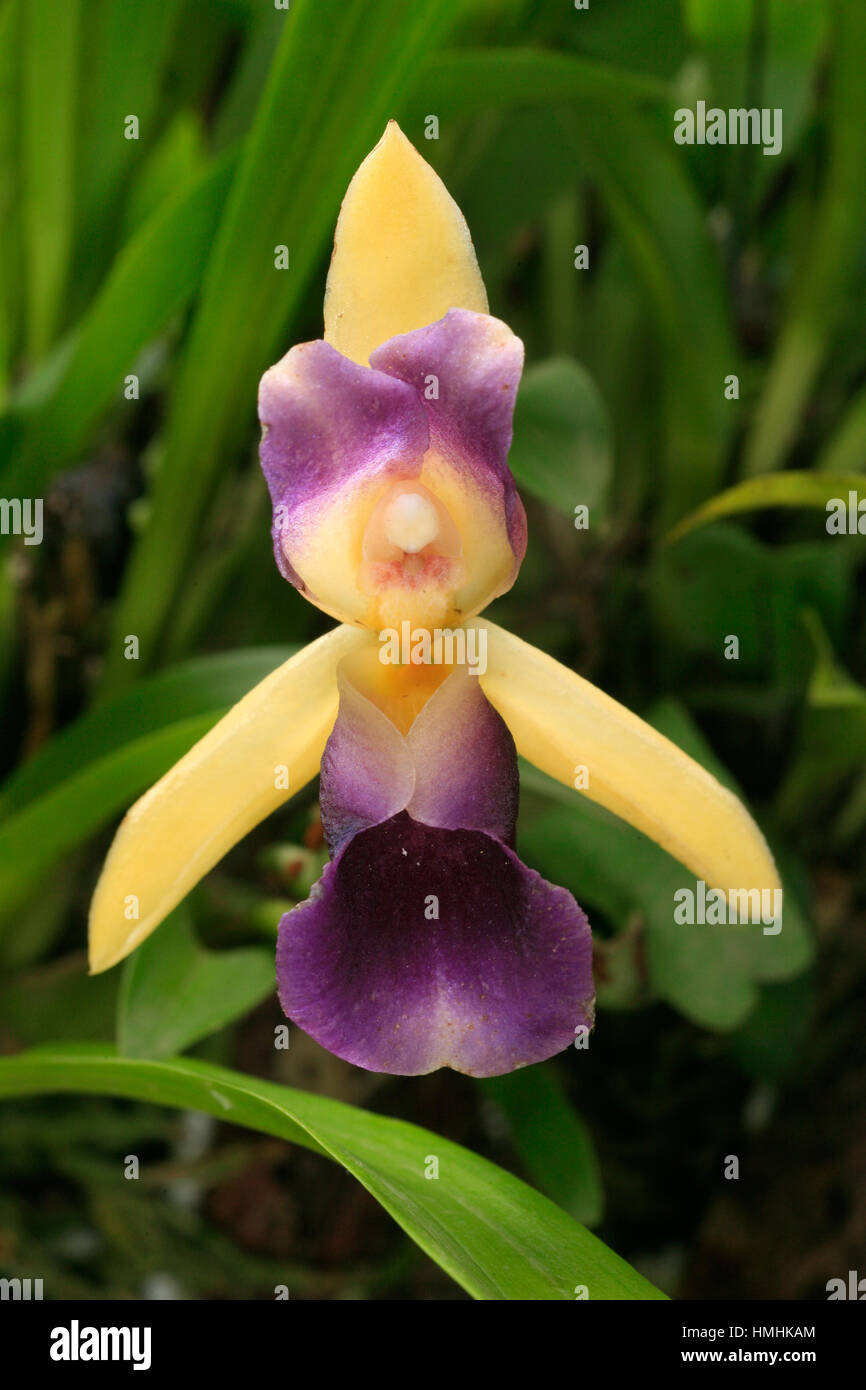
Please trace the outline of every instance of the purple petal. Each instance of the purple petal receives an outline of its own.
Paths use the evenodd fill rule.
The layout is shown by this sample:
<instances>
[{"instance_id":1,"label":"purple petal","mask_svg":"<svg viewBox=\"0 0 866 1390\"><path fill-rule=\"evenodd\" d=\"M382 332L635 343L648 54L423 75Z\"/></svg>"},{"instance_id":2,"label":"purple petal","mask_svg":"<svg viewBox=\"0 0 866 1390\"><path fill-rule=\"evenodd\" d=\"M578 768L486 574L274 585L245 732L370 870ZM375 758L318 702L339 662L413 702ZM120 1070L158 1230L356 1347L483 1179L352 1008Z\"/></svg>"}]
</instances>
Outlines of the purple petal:
<instances>
[{"instance_id":1,"label":"purple petal","mask_svg":"<svg viewBox=\"0 0 866 1390\"><path fill-rule=\"evenodd\" d=\"M262 377L259 390L259 413L264 432L259 454L274 508L273 538L277 563L285 577L302 589L306 589L296 570L329 508L340 501L345 490L390 477L417 478L430 439L425 413L414 390L391 376L354 363L321 340L295 347ZM339 561L348 567L351 558L344 554Z\"/></svg>"},{"instance_id":2,"label":"purple petal","mask_svg":"<svg viewBox=\"0 0 866 1390\"><path fill-rule=\"evenodd\" d=\"M370 368L351 362L322 341L297 346L263 376L258 408L263 426L261 459L275 511L272 530L277 566L308 598L339 619L378 630L407 620L427 628L466 621L512 585L527 545L525 515L507 464L514 402L522 364L522 345L504 324L486 315L454 309L436 323L391 340L375 351ZM412 489L439 511L427 545L395 543L386 523L389 503Z\"/></svg>"},{"instance_id":3,"label":"purple petal","mask_svg":"<svg viewBox=\"0 0 866 1390\"><path fill-rule=\"evenodd\" d=\"M513 844L518 797L517 755L510 731L483 694L476 676L457 666L428 699L404 738L387 716L352 682L351 669L344 662L339 672L340 710L322 759L320 796L322 819L329 846L335 855L351 836L406 809L413 818L431 826L480 830Z\"/></svg>"},{"instance_id":4,"label":"purple petal","mask_svg":"<svg viewBox=\"0 0 866 1390\"><path fill-rule=\"evenodd\" d=\"M445 1065L476 1075L496 1074L552 1055L573 1041L575 1025L592 1023L591 937L586 918L568 891L551 886L522 864L511 847L517 807L517 756L510 732L466 667L455 667L428 698L404 736L386 714L395 676L369 652L340 666L340 712L323 757L321 795L323 822L334 856L309 900L281 920L277 961L279 996L287 1015L324 1045L349 1061L373 1070L415 1075Z\"/></svg>"},{"instance_id":5,"label":"purple petal","mask_svg":"<svg viewBox=\"0 0 866 1390\"><path fill-rule=\"evenodd\" d=\"M285 1013L333 1053L370 1070L416 1076L444 1065L475 1076L495 1075L550 1057L573 1042L577 1025L591 1026L593 1015L590 931L585 917L567 890L546 883L507 847L479 831L440 829L421 825L404 812L357 835L325 871L311 898L281 921L277 954L278 989Z\"/></svg>"},{"instance_id":6,"label":"purple petal","mask_svg":"<svg viewBox=\"0 0 866 1390\"><path fill-rule=\"evenodd\" d=\"M332 855L336 855L346 842L360 831L388 819L407 806L414 790L415 776L412 756L406 741L391 721L347 676L342 662L338 672L340 703L338 716L325 748L321 764L320 801L323 826Z\"/></svg>"},{"instance_id":7,"label":"purple petal","mask_svg":"<svg viewBox=\"0 0 866 1390\"><path fill-rule=\"evenodd\" d=\"M433 324L387 341L370 355L371 366L414 387L429 414L431 446L456 466L472 468L476 481L503 498L509 537L515 555L521 560L526 546L525 514L506 462L513 434L513 412L523 364L523 345L504 323L492 317L455 308ZM436 379L436 394L427 387L431 377Z\"/></svg>"},{"instance_id":8,"label":"purple petal","mask_svg":"<svg viewBox=\"0 0 866 1390\"><path fill-rule=\"evenodd\" d=\"M406 739L415 765L415 788L407 809L413 819L438 828L479 830L513 844L519 793L516 747L508 726L482 693L478 679L463 668L456 668L430 699L413 724Z\"/></svg>"}]
</instances>

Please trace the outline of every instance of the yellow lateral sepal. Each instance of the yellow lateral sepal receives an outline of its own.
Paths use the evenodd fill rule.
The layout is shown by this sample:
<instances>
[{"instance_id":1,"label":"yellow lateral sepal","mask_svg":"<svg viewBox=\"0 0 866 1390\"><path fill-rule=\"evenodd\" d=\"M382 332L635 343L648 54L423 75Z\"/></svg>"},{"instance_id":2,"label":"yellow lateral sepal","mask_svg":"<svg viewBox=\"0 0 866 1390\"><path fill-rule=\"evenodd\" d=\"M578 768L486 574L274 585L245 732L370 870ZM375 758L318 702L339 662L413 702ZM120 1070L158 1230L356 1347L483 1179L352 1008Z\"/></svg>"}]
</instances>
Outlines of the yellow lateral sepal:
<instances>
[{"instance_id":1,"label":"yellow lateral sepal","mask_svg":"<svg viewBox=\"0 0 866 1390\"><path fill-rule=\"evenodd\" d=\"M89 928L90 973L99 973L123 959L148 936L187 893L244 835L315 776L338 709L336 667L341 658L371 640L370 635L343 625L310 644L269 675L233 707L171 770L133 805L117 831L92 900Z\"/></svg>"},{"instance_id":2,"label":"yellow lateral sepal","mask_svg":"<svg viewBox=\"0 0 866 1390\"><path fill-rule=\"evenodd\" d=\"M547 774L573 788L577 768L587 768L588 784L581 792L651 838L709 886L727 893L738 890L772 890L780 887L776 867L763 835L739 799L676 745L590 683L539 650L482 618L473 623L487 631L487 671L480 677L484 693L508 724L520 753Z\"/></svg>"}]
</instances>

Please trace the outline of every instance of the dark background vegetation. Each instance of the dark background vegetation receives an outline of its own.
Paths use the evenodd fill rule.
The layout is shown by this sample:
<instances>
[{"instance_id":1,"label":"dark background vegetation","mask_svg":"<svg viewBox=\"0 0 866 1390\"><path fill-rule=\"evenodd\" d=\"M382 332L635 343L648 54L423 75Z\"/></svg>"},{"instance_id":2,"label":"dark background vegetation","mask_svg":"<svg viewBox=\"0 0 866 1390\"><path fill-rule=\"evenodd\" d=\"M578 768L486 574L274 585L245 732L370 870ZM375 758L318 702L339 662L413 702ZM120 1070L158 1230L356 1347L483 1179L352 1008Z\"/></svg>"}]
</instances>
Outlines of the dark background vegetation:
<instances>
[{"instance_id":1,"label":"dark background vegetation","mask_svg":"<svg viewBox=\"0 0 866 1390\"><path fill-rule=\"evenodd\" d=\"M135 1056L177 1049L415 1121L489 1156L552 1196L672 1296L823 1299L827 1280L866 1266L866 1037L862 1024L866 959L866 708L862 537L827 535L824 502L866 464L866 13L858 0L596 0L582 13L565 0L294 0L288 16L264 0L1 0L0 18L0 496L46 498L42 547L5 537L0 584L0 684L4 701L0 849L0 1048L114 1037ZM208 725L285 654L329 625L276 575L256 451L255 394L259 373L292 343L319 336L329 240L348 177L394 115L465 209L494 311L528 347L512 458L530 515L530 549L517 586L490 613L649 718L743 792L779 856L788 902L783 933L755 946L731 929L673 927L670 894L684 873L640 837L527 771L518 844L527 860L579 897L596 929L600 1015L590 1048L490 1084L443 1073L413 1080L366 1075L328 1055L293 1028L290 1051L275 1053L270 951L280 910L304 896L323 860L313 787L258 829L191 895L179 925L211 950L254 950L243 1015L205 1036L159 1015L173 978L154 936L148 986L127 966L88 980L83 959L88 899L118 816ZM0 1109L0 1268L43 1275L50 1297L271 1298L277 1282L302 1299L448 1299L462 1296L347 1173L316 1156L193 1114L103 1098L12 1100ZM673 111L697 102L783 108L784 148L675 146ZM748 506L672 539L671 528L733 483L756 479ZM273 247L290 246L291 270L274 271ZM124 1180L123 1158L141 1156L142 1179ZM781 473L798 508L776 507ZM128 633L140 636L140 660L123 659ZM591 507L588 531L572 526L579 503ZM139 139L122 138L126 115L139 116ZM424 140L426 115L439 116L439 140ZM577 244L589 246L589 269L573 269ZM724 1179L726 1155L739 1156L739 1180ZM739 636L739 660L724 659L727 635ZM140 378L139 399L123 395L129 373Z\"/></svg>"}]
</instances>

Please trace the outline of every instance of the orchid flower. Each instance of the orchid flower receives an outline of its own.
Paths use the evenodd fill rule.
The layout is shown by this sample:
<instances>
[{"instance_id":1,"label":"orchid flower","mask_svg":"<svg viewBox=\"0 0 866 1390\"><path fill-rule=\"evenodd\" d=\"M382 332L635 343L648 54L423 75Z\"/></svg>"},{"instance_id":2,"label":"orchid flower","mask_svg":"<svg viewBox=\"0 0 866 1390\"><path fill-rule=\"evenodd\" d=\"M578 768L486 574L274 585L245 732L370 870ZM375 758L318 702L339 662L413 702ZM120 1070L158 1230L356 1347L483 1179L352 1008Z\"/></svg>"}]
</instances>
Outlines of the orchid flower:
<instances>
[{"instance_id":1,"label":"orchid flower","mask_svg":"<svg viewBox=\"0 0 866 1390\"><path fill-rule=\"evenodd\" d=\"M517 752L568 787L582 766L581 791L662 845L708 885L727 892L778 887L774 863L762 835L738 799L664 737L585 680L478 614L514 583L526 546L525 514L507 465L523 347L505 324L491 316L465 220L437 176L393 122L354 176L342 205L326 290L324 339L292 348L260 382L261 461L273 504L274 556L283 576L340 624L277 669L243 699L129 811L118 832L94 895L90 925L91 970L103 971L130 953L239 838L321 771L321 814L331 858L309 899L282 917L277 944L277 985L285 1014L332 1052L369 1070L416 1075L443 1066L480 1076L502 1073L558 1053L594 1022L590 926L573 897L521 863L513 847L518 796ZM486 646L486 661L473 669L459 658L471 639ZM384 634L407 633L412 645L385 659Z\"/></svg>"}]
</instances>

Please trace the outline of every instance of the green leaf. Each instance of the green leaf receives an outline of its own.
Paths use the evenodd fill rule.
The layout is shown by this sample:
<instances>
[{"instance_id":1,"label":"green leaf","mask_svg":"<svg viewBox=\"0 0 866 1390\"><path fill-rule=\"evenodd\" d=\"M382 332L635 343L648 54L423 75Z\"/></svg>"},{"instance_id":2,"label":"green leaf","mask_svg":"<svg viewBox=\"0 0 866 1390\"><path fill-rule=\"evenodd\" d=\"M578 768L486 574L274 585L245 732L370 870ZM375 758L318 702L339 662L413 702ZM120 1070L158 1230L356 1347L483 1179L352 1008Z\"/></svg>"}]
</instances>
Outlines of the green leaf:
<instances>
[{"instance_id":1,"label":"green leaf","mask_svg":"<svg viewBox=\"0 0 866 1390\"><path fill-rule=\"evenodd\" d=\"M866 389L860 389L850 403L847 412L836 431L832 434L818 457L815 467L829 475L836 474L846 474L866 470Z\"/></svg>"},{"instance_id":2,"label":"green leaf","mask_svg":"<svg viewBox=\"0 0 866 1390\"><path fill-rule=\"evenodd\" d=\"M866 690L839 665L819 616L814 610L805 610L802 617L812 648L813 666L805 703L798 728L794 753L778 797L779 812L787 822L814 817L817 808L838 796L840 785L862 772L866 759Z\"/></svg>"},{"instance_id":3,"label":"green leaf","mask_svg":"<svg viewBox=\"0 0 866 1390\"><path fill-rule=\"evenodd\" d=\"M772 581L772 555L768 548L748 533L733 525L716 525L702 534L688 534L677 547L661 547L654 556L648 574L648 593L653 617L680 660L689 660L693 653L716 659L718 679L723 680L733 664L739 682L768 668L772 655L772 614L765 598ZM738 663L724 661L726 635L735 633L740 641Z\"/></svg>"},{"instance_id":4,"label":"green leaf","mask_svg":"<svg viewBox=\"0 0 866 1390\"><path fill-rule=\"evenodd\" d=\"M552 10L559 18L559 32L566 35L566 42L575 43L583 52L624 64L630 68L672 75L677 74L690 54L683 31L682 0L653 0L652 5L636 4L631 0L607 0L592 7L587 0L588 7L594 8L593 16L569 14L573 6L538 7L544 12Z\"/></svg>"},{"instance_id":5,"label":"green leaf","mask_svg":"<svg viewBox=\"0 0 866 1390\"><path fill-rule=\"evenodd\" d=\"M210 729L224 711L177 722L127 744L62 781L55 790L35 800L3 825L0 847L0 921L6 923L39 887L43 877L63 854L75 847L124 809L154 781L158 779Z\"/></svg>"},{"instance_id":6,"label":"green leaf","mask_svg":"<svg viewBox=\"0 0 866 1390\"><path fill-rule=\"evenodd\" d=\"M0 787L0 814L9 815L35 799L55 790L65 777L73 776L144 736L200 716L215 717L215 712L227 709L298 650L295 645L252 648L192 658L150 678L110 703L92 710L59 732Z\"/></svg>"},{"instance_id":7,"label":"green leaf","mask_svg":"<svg viewBox=\"0 0 866 1390\"><path fill-rule=\"evenodd\" d=\"M242 695L290 655L293 649L267 649L201 658L152 679L108 705L95 709L59 735L5 785L0 808L6 817L0 842L0 915L5 920L38 888L41 877L63 853L78 845L168 770Z\"/></svg>"},{"instance_id":8,"label":"green leaf","mask_svg":"<svg viewBox=\"0 0 866 1390\"><path fill-rule=\"evenodd\" d=\"M98 1041L109 1044L113 1038L119 979L118 972L106 972L98 976L88 976L86 953L76 952L32 969L19 970L0 985L0 1016L3 1020L4 1033L17 1047L41 1044L57 1036L59 1028L69 1042Z\"/></svg>"},{"instance_id":9,"label":"green leaf","mask_svg":"<svg viewBox=\"0 0 866 1390\"><path fill-rule=\"evenodd\" d=\"M4 700L8 698L15 665L18 622L18 597L11 567L7 565L0 565L0 699Z\"/></svg>"},{"instance_id":10,"label":"green leaf","mask_svg":"<svg viewBox=\"0 0 866 1390\"><path fill-rule=\"evenodd\" d=\"M81 12L79 0L35 0L24 5L22 31L24 224L26 231L27 326L28 351L35 359L44 355L51 343L61 316L75 226L75 142Z\"/></svg>"},{"instance_id":11,"label":"green leaf","mask_svg":"<svg viewBox=\"0 0 866 1390\"><path fill-rule=\"evenodd\" d=\"M144 1059L158 1059L178 1054L249 1011L276 988L273 950L256 947L219 951L206 950L197 942L187 906L183 904L138 948L125 965L118 1010L118 1051L125 1056Z\"/></svg>"},{"instance_id":12,"label":"green leaf","mask_svg":"<svg viewBox=\"0 0 866 1390\"><path fill-rule=\"evenodd\" d=\"M125 203L122 226L122 239L125 243L148 222L164 205L168 205L179 192L189 190L197 175L201 174L206 163L206 134L198 114L183 109L166 129L138 168Z\"/></svg>"},{"instance_id":13,"label":"green leaf","mask_svg":"<svg viewBox=\"0 0 866 1390\"><path fill-rule=\"evenodd\" d=\"M773 1084L783 1082L802 1067L802 1056L812 1033L815 1007L814 985L808 974L791 981L761 987L759 1005L741 1028L729 1036L730 1051L748 1072L757 1078Z\"/></svg>"},{"instance_id":14,"label":"green leaf","mask_svg":"<svg viewBox=\"0 0 866 1390\"><path fill-rule=\"evenodd\" d=\"M844 630L850 601L852 565L856 557L851 544L828 546L826 534L814 541L771 547L727 521L687 533L676 545L661 547L654 556L649 573L648 593L659 631L667 639L662 652L670 666L669 682L706 680L699 694L704 705L746 709L769 716L800 697L809 669L808 653L799 639L801 609L814 606L834 633ZM737 660L725 659L727 641L734 634L739 643Z\"/></svg>"},{"instance_id":15,"label":"green leaf","mask_svg":"<svg viewBox=\"0 0 866 1390\"><path fill-rule=\"evenodd\" d=\"M592 523L606 518L607 496L613 463L609 421L603 401L590 375L579 363L567 358L554 358L532 366L525 372L518 395L515 415L514 438L508 462L519 485L571 517L577 504L588 505Z\"/></svg>"},{"instance_id":16,"label":"green leaf","mask_svg":"<svg viewBox=\"0 0 866 1390\"><path fill-rule=\"evenodd\" d=\"M509 281L526 255L526 239L545 216L552 198L573 192L581 175L572 150L562 145L554 108L540 106L498 110L476 119L472 142L463 141L454 149L451 159L442 159L442 173L469 226L492 306L507 302ZM548 351L574 353L575 340L565 345L551 343ZM404 116L407 132L414 134L411 117ZM574 239L570 243L567 264L572 265ZM465 128L461 121L456 129Z\"/></svg>"},{"instance_id":17,"label":"green leaf","mask_svg":"<svg viewBox=\"0 0 866 1390\"><path fill-rule=\"evenodd\" d=\"M8 0L0 10L0 240L4 249L0 262L0 406L5 404L11 370L17 353L21 310L21 267L23 256L21 219L19 215L21 174L18 144L21 103L20 97L21 75L19 27L21 22L19 0Z\"/></svg>"},{"instance_id":18,"label":"green leaf","mask_svg":"<svg viewBox=\"0 0 866 1390\"><path fill-rule=\"evenodd\" d=\"M721 480L727 440L732 427L732 415L722 394L725 375L737 371L738 352L733 339L718 256L708 237L704 210L671 146L638 112L601 103L591 109L563 113L563 133L595 180L622 235L654 310L660 344L667 448L662 493L666 513L678 516L716 489Z\"/></svg>"},{"instance_id":19,"label":"green leaf","mask_svg":"<svg viewBox=\"0 0 866 1390\"><path fill-rule=\"evenodd\" d=\"M0 1095L14 1096L61 1092L97 1092L210 1113L221 1119L293 1142L336 1160L358 1179L420 1247L477 1300L571 1301L577 1285L587 1285L590 1299L637 1300L665 1298L647 1280L549 1200L492 1163L442 1137L411 1124L191 1059L166 1062L134 1061L117 1057L98 1047L57 1047L0 1059ZM434 1181L424 1177L429 1155L438 1158L439 1178Z\"/></svg>"},{"instance_id":20,"label":"green leaf","mask_svg":"<svg viewBox=\"0 0 866 1390\"><path fill-rule=\"evenodd\" d=\"M580 1222L589 1226L596 1226L602 1218L604 1201L599 1163L589 1130L569 1101L551 1064L523 1069L484 1081L482 1085L506 1117L515 1147L525 1162L528 1172L544 1193Z\"/></svg>"},{"instance_id":21,"label":"green leaf","mask_svg":"<svg viewBox=\"0 0 866 1390\"><path fill-rule=\"evenodd\" d=\"M4 496L41 489L85 442L89 430L113 399L120 399L125 374L132 370L141 351L193 297L201 277L203 261L214 234L234 165L234 156L228 153L212 164L151 217L120 253L99 293L63 350L62 374L29 408L18 405L13 453L0 476Z\"/></svg>"},{"instance_id":22,"label":"green leaf","mask_svg":"<svg viewBox=\"0 0 866 1390\"><path fill-rule=\"evenodd\" d=\"M656 103L669 101L671 94L668 84L654 77L635 73L620 67L559 52L525 48L458 49L432 55L421 70L406 105L408 123L422 130L425 113L435 110L465 116L503 105L544 105L572 101L591 103L597 99L636 103L647 101Z\"/></svg>"},{"instance_id":23,"label":"green leaf","mask_svg":"<svg viewBox=\"0 0 866 1390\"><path fill-rule=\"evenodd\" d=\"M256 7L254 21L215 118L213 129L213 141L216 148L220 149L245 137L253 123L259 99L264 88L286 18L285 12L274 7Z\"/></svg>"},{"instance_id":24,"label":"green leaf","mask_svg":"<svg viewBox=\"0 0 866 1390\"><path fill-rule=\"evenodd\" d=\"M866 221L866 183L862 176L866 161L866 84L863 80L863 55L866 50L866 9L860 0L839 0L833 7L835 27L829 103L829 151L822 164L826 172L813 223L806 229L792 281L791 299L745 453L744 470L751 475L777 469L796 436L815 382L859 278L862 259L863 226Z\"/></svg>"},{"instance_id":25,"label":"green leaf","mask_svg":"<svg viewBox=\"0 0 866 1390\"><path fill-rule=\"evenodd\" d=\"M822 0L793 3L789 0L763 0L759 6L752 0L727 0L723 6L712 0L683 0L688 28L701 45L709 71L708 104L725 108L757 106L784 111L784 156L791 158L814 99L815 68L823 53L827 32L828 5ZM741 169L747 159L755 166L751 172L756 183L771 182L775 158L762 158L759 146L730 151L731 169ZM750 68L760 66L750 85Z\"/></svg>"},{"instance_id":26,"label":"green leaf","mask_svg":"<svg viewBox=\"0 0 866 1390\"><path fill-rule=\"evenodd\" d=\"M849 491L857 492L863 485L862 477L855 474L836 474L795 471L748 479L717 495L682 520L664 539L669 545L694 529L724 517L767 507L800 508L816 508L826 511L829 500L841 498L847 503Z\"/></svg>"},{"instance_id":27,"label":"green leaf","mask_svg":"<svg viewBox=\"0 0 866 1390\"><path fill-rule=\"evenodd\" d=\"M165 65L170 55L182 0L162 0L156 5L129 5L126 0L103 0L98 9L86 12L86 39L87 85L82 95L83 115L83 136L81 144L80 220L90 259L101 260L112 232L109 214L116 212L116 203L141 150L152 145ZM126 139L125 120L133 114L139 122L138 139Z\"/></svg>"},{"instance_id":28,"label":"green leaf","mask_svg":"<svg viewBox=\"0 0 866 1390\"><path fill-rule=\"evenodd\" d=\"M817 709L840 710L849 709L866 710L866 690L850 677L838 664L830 642L816 613L808 611L803 614L803 621L812 643L814 655L814 665L808 693L808 704ZM840 752L844 749L845 740L840 740Z\"/></svg>"},{"instance_id":29,"label":"green leaf","mask_svg":"<svg viewBox=\"0 0 866 1390\"><path fill-rule=\"evenodd\" d=\"M300 304L333 231L342 196L357 166L380 137L421 59L435 46L462 10L466 0L380 0L372 8L366 0L294 0L282 34L206 268L201 300L177 375L169 416L164 460L154 487L152 516L136 550L115 615L115 628L105 680L109 690L130 682L137 674L123 658L117 635L133 632L139 636L143 667L154 662L158 642L219 470L251 426L260 373L287 348L286 326ZM290 268L275 269L275 246L289 247Z\"/></svg>"}]
</instances>

